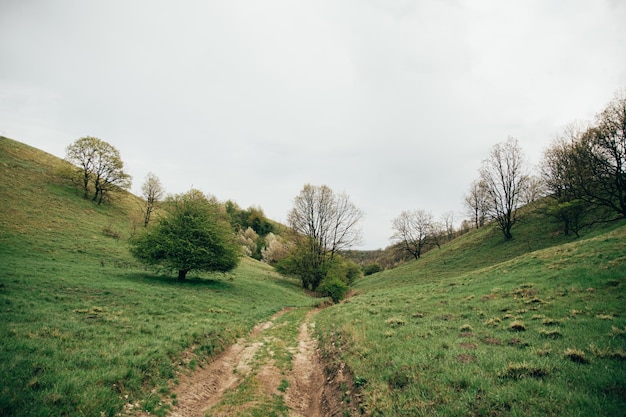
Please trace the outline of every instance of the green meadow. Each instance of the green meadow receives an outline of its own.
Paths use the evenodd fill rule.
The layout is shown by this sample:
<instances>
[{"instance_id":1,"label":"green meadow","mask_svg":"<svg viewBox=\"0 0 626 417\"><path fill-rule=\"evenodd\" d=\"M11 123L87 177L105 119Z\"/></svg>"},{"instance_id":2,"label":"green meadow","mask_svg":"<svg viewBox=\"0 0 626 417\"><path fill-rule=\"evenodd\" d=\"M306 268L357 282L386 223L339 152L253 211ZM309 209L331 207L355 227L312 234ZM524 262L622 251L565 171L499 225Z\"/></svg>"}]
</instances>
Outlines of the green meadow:
<instances>
[{"instance_id":1,"label":"green meadow","mask_svg":"<svg viewBox=\"0 0 626 417\"><path fill-rule=\"evenodd\" d=\"M317 315L318 335L328 357L339 356L351 369L363 412L375 416L622 416L626 407L626 227L624 220L598 226L579 239L564 238L557 233L558 227L542 216L540 206L524 213L513 241L505 242L498 230L487 228L470 233L437 250L430 251L422 259L359 280L355 286L356 296Z\"/></svg>"},{"instance_id":2,"label":"green meadow","mask_svg":"<svg viewBox=\"0 0 626 417\"><path fill-rule=\"evenodd\" d=\"M330 380L339 366L348 377L342 388L343 401L356 403L365 416L621 416L626 408L626 220L601 223L584 230L579 239L563 236L539 204L525 209L511 241L505 242L500 232L490 227L470 232L424 255L422 259L356 280L349 299L315 314L315 332ZM112 202L99 206L88 200L62 175L67 166L62 160L11 139L0 138L0 416L116 416L132 403L155 415L167 415L172 386L180 370L189 371L205 364L255 326L286 307L298 307L280 319L296 323L318 301L303 293L297 280L280 276L268 265L247 258L230 274L199 274L179 283L175 276L145 270L129 255L127 239L141 226L141 200L127 193L116 194ZM287 347L296 344L296 325L271 328L277 364L289 368L291 357ZM239 397L228 392L220 408L236 407ZM269 407L275 415L289 415L283 403Z\"/></svg>"},{"instance_id":3,"label":"green meadow","mask_svg":"<svg viewBox=\"0 0 626 417\"><path fill-rule=\"evenodd\" d=\"M59 159L17 142L0 138L0 319L0 415L41 416L115 416L127 403L138 403L147 411L163 416L169 407L161 399L168 394L168 382L179 368L193 368L207 361L259 323L285 307L310 306L314 300L302 293L297 281L281 277L265 264L246 258L233 273L195 276L182 283L172 277L144 270L129 254L127 240L141 219L141 204L132 195L123 195L110 204L98 206L83 197L59 175L64 165Z\"/></svg>"}]
</instances>

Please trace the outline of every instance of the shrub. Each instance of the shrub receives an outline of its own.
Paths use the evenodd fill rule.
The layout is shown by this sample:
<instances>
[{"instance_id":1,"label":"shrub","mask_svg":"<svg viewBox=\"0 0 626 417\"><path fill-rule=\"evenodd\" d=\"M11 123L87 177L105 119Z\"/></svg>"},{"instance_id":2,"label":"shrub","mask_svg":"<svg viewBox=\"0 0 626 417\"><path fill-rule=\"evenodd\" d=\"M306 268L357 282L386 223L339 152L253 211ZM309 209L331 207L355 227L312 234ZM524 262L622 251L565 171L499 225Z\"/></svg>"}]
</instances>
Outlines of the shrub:
<instances>
[{"instance_id":1,"label":"shrub","mask_svg":"<svg viewBox=\"0 0 626 417\"><path fill-rule=\"evenodd\" d=\"M344 298L348 290L348 285L336 277L325 279L322 283L318 288L318 291L324 295L329 297L336 303Z\"/></svg>"},{"instance_id":2,"label":"shrub","mask_svg":"<svg viewBox=\"0 0 626 417\"><path fill-rule=\"evenodd\" d=\"M117 240L121 238L121 232L113 228L112 225L108 225L103 227L102 232L105 236L110 237Z\"/></svg>"},{"instance_id":3,"label":"shrub","mask_svg":"<svg viewBox=\"0 0 626 417\"><path fill-rule=\"evenodd\" d=\"M382 266L378 263L371 263L369 264L364 266L363 269L363 274L366 276L382 271Z\"/></svg>"}]
</instances>

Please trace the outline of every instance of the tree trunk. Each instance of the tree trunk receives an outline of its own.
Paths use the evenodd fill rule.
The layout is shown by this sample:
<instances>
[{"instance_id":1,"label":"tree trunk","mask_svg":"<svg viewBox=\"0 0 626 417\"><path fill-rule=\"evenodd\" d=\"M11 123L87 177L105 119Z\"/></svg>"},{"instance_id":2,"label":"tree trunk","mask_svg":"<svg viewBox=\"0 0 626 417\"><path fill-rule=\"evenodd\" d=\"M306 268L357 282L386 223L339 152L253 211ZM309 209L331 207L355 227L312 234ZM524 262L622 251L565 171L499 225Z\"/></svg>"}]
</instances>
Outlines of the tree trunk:
<instances>
[{"instance_id":1,"label":"tree trunk","mask_svg":"<svg viewBox=\"0 0 626 417\"><path fill-rule=\"evenodd\" d=\"M182 269L183 270L179 270L178 276L178 280L181 281L185 280L188 270Z\"/></svg>"}]
</instances>

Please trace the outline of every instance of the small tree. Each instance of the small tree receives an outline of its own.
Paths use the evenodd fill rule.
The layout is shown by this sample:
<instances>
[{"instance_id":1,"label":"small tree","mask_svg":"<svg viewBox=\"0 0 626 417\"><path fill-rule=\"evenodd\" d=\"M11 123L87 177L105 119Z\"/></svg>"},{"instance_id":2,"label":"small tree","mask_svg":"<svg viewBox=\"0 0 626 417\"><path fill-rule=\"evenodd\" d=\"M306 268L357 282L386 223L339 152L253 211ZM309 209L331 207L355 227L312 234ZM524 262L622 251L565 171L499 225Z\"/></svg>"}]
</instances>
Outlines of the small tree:
<instances>
[{"instance_id":1,"label":"small tree","mask_svg":"<svg viewBox=\"0 0 626 417\"><path fill-rule=\"evenodd\" d=\"M481 181L484 185L490 202L490 215L498 224L506 240L512 239L511 229L517 220L517 210L520 204L522 194L526 186L528 178L526 171L523 153L516 139L510 137L506 142L497 144L492 147L490 158L484 160L480 172Z\"/></svg>"},{"instance_id":2,"label":"small tree","mask_svg":"<svg viewBox=\"0 0 626 417\"><path fill-rule=\"evenodd\" d=\"M178 271L178 280L184 280L188 272L195 270L213 272L227 272L235 268L239 262L240 248L235 240L234 235L227 218L220 205L216 201L211 201L199 191L193 190L173 197L168 201L170 208L168 215L161 219L155 227L147 229L145 233L140 234L131 241L131 252L139 260L149 265L158 265L170 270Z\"/></svg>"},{"instance_id":3,"label":"small tree","mask_svg":"<svg viewBox=\"0 0 626 417\"><path fill-rule=\"evenodd\" d=\"M484 226L486 217L489 211L490 204L489 203L489 196L487 192L487 188L485 184L479 180L474 180L470 186L469 193L464 198L464 203L468 214L471 218L476 229Z\"/></svg>"},{"instance_id":4,"label":"small tree","mask_svg":"<svg viewBox=\"0 0 626 417\"><path fill-rule=\"evenodd\" d=\"M147 174L146 179L142 187L142 195L145 199L144 220L144 227L148 226L152 213L155 208L164 195L165 191L158 177L151 172Z\"/></svg>"},{"instance_id":5,"label":"small tree","mask_svg":"<svg viewBox=\"0 0 626 417\"><path fill-rule=\"evenodd\" d=\"M411 211L404 211L396 218L392 221L392 228L394 232L391 239L396 244L404 251L412 256L416 259L419 259L425 247L429 243L440 244L435 238L434 222L432 214L424 210L413 210Z\"/></svg>"},{"instance_id":6,"label":"small tree","mask_svg":"<svg viewBox=\"0 0 626 417\"><path fill-rule=\"evenodd\" d=\"M90 185L93 185L94 193L92 199L100 205L108 192L116 188L127 189L131 187L131 177L124 170L124 165L119 152L115 147L106 142L94 137L82 137L66 148L66 159L70 162L77 165L82 179L82 185L85 198L87 198L90 190Z\"/></svg>"}]
</instances>

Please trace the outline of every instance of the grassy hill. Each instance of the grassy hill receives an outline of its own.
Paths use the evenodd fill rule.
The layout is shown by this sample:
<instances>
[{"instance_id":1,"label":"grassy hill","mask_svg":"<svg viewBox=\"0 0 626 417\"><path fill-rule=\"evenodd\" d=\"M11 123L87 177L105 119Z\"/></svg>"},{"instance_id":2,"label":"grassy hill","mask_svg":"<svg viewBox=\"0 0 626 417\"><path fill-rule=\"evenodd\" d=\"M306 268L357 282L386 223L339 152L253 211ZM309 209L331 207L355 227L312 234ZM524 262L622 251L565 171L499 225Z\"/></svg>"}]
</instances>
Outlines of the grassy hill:
<instances>
[{"instance_id":1,"label":"grassy hill","mask_svg":"<svg viewBox=\"0 0 626 417\"><path fill-rule=\"evenodd\" d=\"M623 415L626 403L626 222L613 222L588 230L580 240L562 236L555 225L536 207L524 212L520 225L513 229L515 239L506 243L498 230L489 227L469 233L437 250L430 251L422 259L358 280L355 286L358 295L333 308L320 312L317 322L318 336L328 357L338 356L350 369L365 412L375 416L456 416L461 415L516 416L575 415L614 416Z\"/></svg>"},{"instance_id":2,"label":"grassy hill","mask_svg":"<svg viewBox=\"0 0 626 417\"><path fill-rule=\"evenodd\" d=\"M586 230L579 240L563 236L538 206L526 210L510 242L504 242L499 231L488 227L469 233L401 267L362 278L355 283L353 298L317 313L315 326L322 354L332 370L345 372L328 375L331 381L340 380L348 402L358 400L364 413L375 416L463 416L623 415L626 404L626 222L611 222ZM126 405L138 402L147 410L161 416L167 412L168 382L179 368L193 369L285 306L312 306L312 299L302 294L297 282L279 276L267 265L247 259L229 276L203 276L183 282L145 271L129 255L126 240L141 223L141 200L128 193L119 194L111 203L97 207L63 178L64 161L16 141L0 137L0 415L46 416L59 415L115 416Z\"/></svg>"},{"instance_id":3,"label":"grassy hill","mask_svg":"<svg viewBox=\"0 0 626 417\"><path fill-rule=\"evenodd\" d=\"M310 306L313 300L302 293L297 282L281 277L265 264L247 259L230 275L204 276L181 283L175 279L147 272L129 256L126 240L141 221L141 203L129 193L120 194L109 204L98 206L82 197L60 174L67 166L64 161L21 143L0 136L0 415L43 416L79 415L94 416L114 416L128 403L139 402L148 410L162 415L166 408L160 401L167 392L167 380L174 377L177 367L196 367L249 331L254 325L287 306Z\"/></svg>"}]
</instances>

